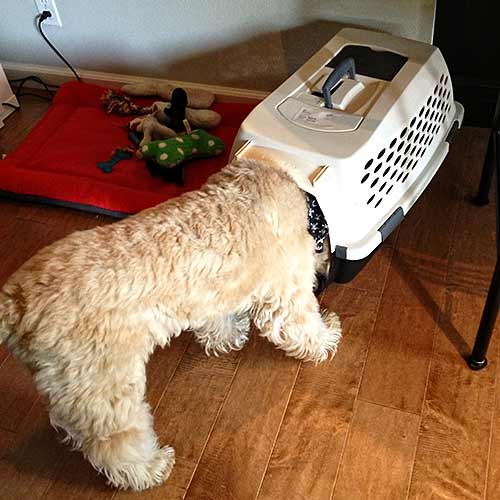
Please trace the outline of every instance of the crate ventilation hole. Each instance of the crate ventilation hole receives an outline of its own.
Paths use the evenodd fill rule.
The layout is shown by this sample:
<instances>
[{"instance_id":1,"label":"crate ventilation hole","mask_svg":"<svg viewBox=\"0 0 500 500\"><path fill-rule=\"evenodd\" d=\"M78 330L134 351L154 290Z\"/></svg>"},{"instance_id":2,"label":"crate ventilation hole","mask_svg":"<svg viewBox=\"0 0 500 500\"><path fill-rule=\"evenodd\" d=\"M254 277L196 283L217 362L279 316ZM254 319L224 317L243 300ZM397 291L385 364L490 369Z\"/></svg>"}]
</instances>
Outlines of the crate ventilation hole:
<instances>
[{"instance_id":1,"label":"crate ventilation hole","mask_svg":"<svg viewBox=\"0 0 500 500\"><path fill-rule=\"evenodd\" d=\"M442 126L451 107L451 83L448 76L442 74L433 91L419 111L391 142L381 149L377 156L368 160L362 173L361 184L367 185L369 193L366 204L376 208L381 204L385 196L389 194L397 182L404 183L415 168L418 162L423 156Z\"/></svg>"}]
</instances>

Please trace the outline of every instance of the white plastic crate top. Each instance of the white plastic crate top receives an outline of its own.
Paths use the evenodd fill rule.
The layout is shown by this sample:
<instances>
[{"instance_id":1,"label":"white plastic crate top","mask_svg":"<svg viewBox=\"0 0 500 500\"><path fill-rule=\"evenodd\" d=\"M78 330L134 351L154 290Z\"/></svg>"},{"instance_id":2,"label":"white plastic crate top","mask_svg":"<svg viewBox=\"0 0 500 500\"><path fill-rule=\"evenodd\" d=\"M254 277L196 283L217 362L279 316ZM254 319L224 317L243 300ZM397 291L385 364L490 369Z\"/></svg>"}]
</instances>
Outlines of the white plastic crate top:
<instances>
[{"instance_id":1,"label":"white plastic crate top","mask_svg":"<svg viewBox=\"0 0 500 500\"><path fill-rule=\"evenodd\" d=\"M460 126L463 118L463 107L454 100L450 76L441 52L434 46L381 33L354 29L344 29L253 110L243 122L233 145L232 155L238 157L269 157L291 164L300 187L316 197L329 225L331 250L341 254L343 259L358 260L367 257L390 233L395 218L396 225L409 210L424 190L445 158L449 148L447 137L454 124ZM340 85L333 85L331 109L326 107L321 88L335 67L349 65L348 57L353 57L356 67L355 80L344 74Z\"/></svg>"}]
</instances>

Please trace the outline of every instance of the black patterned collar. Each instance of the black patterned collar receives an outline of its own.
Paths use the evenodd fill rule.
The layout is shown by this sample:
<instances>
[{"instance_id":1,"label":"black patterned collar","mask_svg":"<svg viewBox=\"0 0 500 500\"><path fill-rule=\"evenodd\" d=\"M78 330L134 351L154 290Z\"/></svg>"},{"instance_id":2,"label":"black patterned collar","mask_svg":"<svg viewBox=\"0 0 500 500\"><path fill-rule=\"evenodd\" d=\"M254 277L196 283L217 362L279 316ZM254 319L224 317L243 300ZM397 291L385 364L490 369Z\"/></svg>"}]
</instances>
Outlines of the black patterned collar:
<instances>
[{"instance_id":1,"label":"black patterned collar","mask_svg":"<svg viewBox=\"0 0 500 500\"><path fill-rule=\"evenodd\" d=\"M315 240L316 250L317 254L323 252L324 241L328 235L329 229L323 213L315 197L309 193L305 192L307 202L308 222L308 231Z\"/></svg>"}]
</instances>

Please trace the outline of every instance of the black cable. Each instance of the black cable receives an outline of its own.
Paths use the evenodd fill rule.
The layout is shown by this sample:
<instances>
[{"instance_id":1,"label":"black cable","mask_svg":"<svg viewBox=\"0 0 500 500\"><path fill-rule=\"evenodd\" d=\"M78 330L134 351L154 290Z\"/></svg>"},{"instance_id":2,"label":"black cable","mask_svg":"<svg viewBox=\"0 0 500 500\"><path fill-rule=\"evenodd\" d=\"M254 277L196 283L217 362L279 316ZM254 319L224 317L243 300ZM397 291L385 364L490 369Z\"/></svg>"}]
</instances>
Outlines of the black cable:
<instances>
[{"instance_id":1,"label":"black cable","mask_svg":"<svg viewBox=\"0 0 500 500\"><path fill-rule=\"evenodd\" d=\"M46 84L40 77L33 75L27 77L7 80L12 86L14 91L14 95L19 102L21 97L28 96L36 97L43 100L48 101L52 101L55 94L55 90L53 90L49 87L56 89L60 86L48 84ZM50 97L39 94L28 92L21 92L26 82L33 81L42 85ZM21 104L15 105L11 103L6 102L1 104L7 106L17 110L21 108ZM16 89L13 85L18 82L18 86Z\"/></svg>"},{"instance_id":2,"label":"black cable","mask_svg":"<svg viewBox=\"0 0 500 500\"><path fill-rule=\"evenodd\" d=\"M54 91L60 87L57 85L49 84L45 83L42 79L35 75L31 75L23 78L11 79L7 81L12 85L19 83L18 91L20 90L24 84L28 81L33 81L43 86L49 94L54 95ZM49 87L52 87L54 90L53 90Z\"/></svg>"},{"instance_id":3,"label":"black cable","mask_svg":"<svg viewBox=\"0 0 500 500\"><path fill-rule=\"evenodd\" d=\"M55 95L55 89L59 88L59 86L45 83L42 79L35 75L31 75L26 77L8 80L11 85L18 84L17 88L14 88L15 93L14 94L17 99L21 97L28 96L36 97L47 101L51 101ZM38 17L38 22L37 24L39 32L46 42L51 48L73 73L78 81L81 81L80 77L71 65L50 41L43 31L42 24L44 20L52 16L49 11L43 11ZM34 93L28 92L20 93L27 81L33 81L43 86L45 90L50 96L49 97ZM17 106L11 103L2 103L2 105L8 106L17 110L22 106Z\"/></svg>"},{"instance_id":4,"label":"black cable","mask_svg":"<svg viewBox=\"0 0 500 500\"><path fill-rule=\"evenodd\" d=\"M52 101L52 97L47 97L39 94L27 92L23 92L25 93L16 94L17 99L18 98L26 96L30 96L39 98L46 101Z\"/></svg>"},{"instance_id":5,"label":"black cable","mask_svg":"<svg viewBox=\"0 0 500 500\"><path fill-rule=\"evenodd\" d=\"M29 76L27 77L15 80L9 80L9 83L13 83L17 81L19 81L20 82L17 88L18 89L14 88L16 97L18 97L26 82L31 80L36 82L42 85L52 98L53 96L54 98L55 92L49 88L49 86L38 77L34 76Z\"/></svg>"},{"instance_id":6,"label":"black cable","mask_svg":"<svg viewBox=\"0 0 500 500\"><path fill-rule=\"evenodd\" d=\"M65 64L73 73L78 81L81 82L81 78L72 66L49 40L43 31L42 26L43 21L48 18L52 16L49 11L43 11L38 17L38 22L37 24L39 32L46 42L56 54Z\"/></svg>"},{"instance_id":7,"label":"black cable","mask_svg":"<svg viewBox=\"0 0 500 500\"><path fill-rule=\"evenodd\" d=\"M39 77L35 75L30 75L30 76L14 79L8 79L9 83L15 83L27 80L32 80L37 82L45 86L58 88L59 86L60 85L46 83Z\"/></svg>"}]
</instances>

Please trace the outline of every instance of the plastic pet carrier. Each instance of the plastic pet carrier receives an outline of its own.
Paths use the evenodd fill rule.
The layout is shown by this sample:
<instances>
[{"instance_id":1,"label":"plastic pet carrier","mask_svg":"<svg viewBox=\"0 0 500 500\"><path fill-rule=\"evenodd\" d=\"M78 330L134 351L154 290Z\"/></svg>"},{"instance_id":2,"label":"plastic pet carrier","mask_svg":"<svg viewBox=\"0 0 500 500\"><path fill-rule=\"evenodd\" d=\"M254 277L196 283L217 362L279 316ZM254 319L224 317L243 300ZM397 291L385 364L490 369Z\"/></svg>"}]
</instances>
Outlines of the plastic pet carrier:
<instances>
[{"instance_id":1,"label":"plastic pet carrier","mask_svg":"<svg viewBox=\"0 0 500 500\"><path fill-rule=\"evenodd\" d=\"M348 282L363 266L376 249L400 223L434 176L447 154L451 135L462 124L463 106L454 101L451 79L441 52L434 46L375 32L345 28L254 109L242 124L234 142L232 154L237 157L271 156L294 165L300 186L316 198L328 224L331 255L330 280Z\"/></svg>"}]
</instances>

